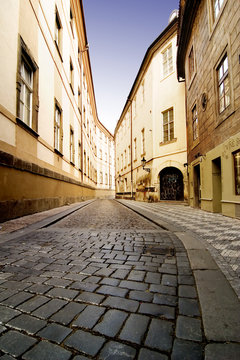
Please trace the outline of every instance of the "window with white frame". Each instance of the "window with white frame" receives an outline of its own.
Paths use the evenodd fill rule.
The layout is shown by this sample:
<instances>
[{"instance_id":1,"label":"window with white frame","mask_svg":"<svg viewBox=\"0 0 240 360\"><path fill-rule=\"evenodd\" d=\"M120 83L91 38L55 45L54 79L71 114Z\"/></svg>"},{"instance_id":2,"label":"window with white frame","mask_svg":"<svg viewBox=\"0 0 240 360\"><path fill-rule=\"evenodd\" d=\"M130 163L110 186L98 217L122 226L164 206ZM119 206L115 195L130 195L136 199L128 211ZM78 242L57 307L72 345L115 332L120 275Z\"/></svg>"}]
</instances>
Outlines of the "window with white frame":
<instances>
[{"instance_id":1,"label":"window with white frame","mask_svg":"<svg viewBox=\"0 0 240 360\"><path fill-rule=\"evenodd\" d=\"M128 149L128 164L132 163L131 162L131 148L129 144Z\"/></svg>"},{"instance_id":2,"label":"window with white frame","mask_svg":"<svg viewBox=\"0 0 240 360\"><path fill-rule=\"evenodd\" d=\"M78 145L78 167L80 171L82 166L81 161L81 156L82 158L81 149L81 143L79 140Z\"/></svg>"},{"instance_id":3,"label":"window with white frame","mask_svg":"<svg viewBox=\"0 0 240 360\"><path fill-rule=\"evenodd\" d=\"M55 107L54 126L54 147L58 152L62 153L62 112L59 105L55 102Z\"/></svg>"},{"instance_id":4,"label":"window with white frame","mask_svg":"<svg viewBox=\"0 0 240 360\"><path fill-rule=\"evenodd\" d=\"M168 75L173 72L173 58L172 49L172 45L171 45L162 53L163 69L163 75L164 77Z\"/></svg>"},{"instance_id":5,"label":"window with white frame","mask_svg":"<svg viewBox=\"0 0 240 360\"><path fill-rule=\"evenodd\" d=\"M142 156L145 152L145 131L144 127L141 131L141 154Z\"/></svg>"},{"instance_id":6,"label":"window with white frame","mask_svg":"<svg viewBox=\"0 0 240 360\"><path fill-rule=\"evenodd\" d=\"M173 108L171 108L164 112L163 113L163 142L167 142L173 140L174 138L174 121L173 112Z\"/></svg>"},{"instance_id":7,"label":"window with white frame","mask_svg":"<svg viewBox=\"0 0 240 360\"><path fill-rule=\"evenodd\" d=\"M133 149L133 156L134 160L137 160L137 139L135 138L134 137L133 146L134 144Z\"/></svg>"},{"instance_id":8,"label":"window with white frame","mask_svg":"<svg viewBox=\"0 0 240 360\"><path fill-rule=\"evenodd\" d=\"M62 47L62 26L59 14L57 9L56 8L55 23L55 39L54 37L55 43L60 54L61 57ZM61 59L62 61L62 58Z\"/></svg>"},{"instance_id":9,"label":"window with white frame","mask_svg":"<svg viewBox=\"0 0 240 360\"><path fill-rule=\"evenodd\" d=\"M192 45L188 58L188 66L189 76L189 80L191 80L195 72L195 67L194 50Z\"/></svg>"},{"instance_id":10,"label":"window with white frame","mask_svg":"<svg viewBox=\"0 0 240 360\"><path fill-rule=\"evenodd\" d=\"M33 71L31 67L28 63L23 56L21 63L21 82L20 103L20 119L30 127L32 127L32 111L33 89Z\"/></svg>"},{"instance_id":11,"label":"window with white frame","mask_svg":"<svg viewBox=\"0 0 240 360\"><path fill-rule=\"evenodd\" d=\"M74 69L73 64L71 58L70 59L70 86L72 90L73 94L74 92Z\"/></svg>"},{"instance_id":12,"label":"window with white frame","mask_svg":"<svg viewBox=\"0 0 240 360\"><path fill-rule=\"evenodd\" d=\"M222 113L230 104L230 89L229 78L228 59L227 54L225 54L225 55L221 61L217 69L218 87L219 112Z\"/></svg>"},{"instance_id":13,"label":"window with white frame","mask_svg":"<svg viewBox=\"0 0 240 360\"><path fill-rule=\"evenodd\" d=\"M199 128L198 117L197 108L195 104L192 110L192 127L193 137L193 141L195 141L199 136Z\"/></svg>"},{"instance_id":14,"label":"window with white frame","mask_svg":"<svg viewBox=\"0 0 240 360\"><path fill-rule=\"evenodd\" d=\"M73 165L74 163L74 132L72 128L70 126L70 161Z\"/></svg>"},{"instance_id":15,"label":"window with white frame","mask_svg":"<svg viewBox=\"0 0 240 360\"><path fill-rule=\"evenodd\" d=\"M225 0L213 0L214 14L214 18L216 19L220 11Z\"/></svg>"}]
</instances>

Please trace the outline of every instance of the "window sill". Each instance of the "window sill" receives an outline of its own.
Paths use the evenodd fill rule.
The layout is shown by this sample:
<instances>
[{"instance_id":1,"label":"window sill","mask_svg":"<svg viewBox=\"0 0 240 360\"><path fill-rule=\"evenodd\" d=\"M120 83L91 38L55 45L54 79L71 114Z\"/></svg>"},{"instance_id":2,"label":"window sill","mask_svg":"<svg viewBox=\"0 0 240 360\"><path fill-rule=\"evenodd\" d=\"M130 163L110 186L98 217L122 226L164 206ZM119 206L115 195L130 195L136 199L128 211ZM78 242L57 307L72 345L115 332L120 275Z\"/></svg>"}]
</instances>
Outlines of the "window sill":
<instances>
[{"instance_id":1,"label":"window sill","mask_svg":"<svg viewBox=\"0 0 240 360\"><path fill-rule=\"evenodd\" d=\"M174 143L177 141L177 138L174 138L174 139L164 142L160 142L159 145L160 146L162 146Z\"/></svg>"},{"instance_id":2,"label":"window sill","mask_svg":"<svg viewBox=\"0 0 240 360\"><path fill-rule=\"evenodd\" d=\"M17 124L25 130L30 134L36 138L40 137L39 136L39 134L30 127L19 118L16 118Z\"/></svg>"},{"instance_id":3,"label":"window sill","mask_svg":"<svg viewBox=\"0 0 240 360\"><path fill-rule=\"evenodd\" d=\"M55 44L56 47L61 60L62 63L63 61L63 60L62 56L61 51L56 41L57 40L54 40Z\"/></svg>"},{"instance_id":4,"label":"window sill","mask_svg":"<svg viewBox=\"0 0 240 360\"><path fill-rule=\"evenodd\" d=\"M54 151L55 153L61 157L63 157L63 155L60 151L55 148Z\"/></svg>"}]
</instances>

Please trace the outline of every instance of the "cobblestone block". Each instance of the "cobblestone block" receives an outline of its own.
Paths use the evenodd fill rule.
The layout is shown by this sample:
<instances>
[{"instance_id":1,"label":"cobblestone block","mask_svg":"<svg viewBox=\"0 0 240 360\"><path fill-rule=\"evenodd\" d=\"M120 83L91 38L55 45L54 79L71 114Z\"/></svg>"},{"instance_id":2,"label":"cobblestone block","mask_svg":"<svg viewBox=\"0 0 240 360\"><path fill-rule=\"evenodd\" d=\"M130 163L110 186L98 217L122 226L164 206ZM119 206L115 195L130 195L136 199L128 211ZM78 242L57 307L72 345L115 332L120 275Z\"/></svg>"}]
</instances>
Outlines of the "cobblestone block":
<instances>
[{"instance_id":1,"label":"cobblestone block","mask_svg":"<svg viewBox=\"0 0 240 360\"><path fill-rule=\"evenodd\" d=\"M180 298L179 299L179 314L189 316L200 316L200 312L199 308L198 301L194 299Z\"/></svg>"},{"instance_id":2,"label":"cobblestone block","mask_svg":"<svg viewBox=\"0 0 240 360\"><path fill-rule=\"evenodd\" d=\"M98 284L99 282L102 278L99 276L97 276L93 275L95 276L90 276L85 278L83 281L84 282L89 283Z\"/></svg>"},{"instance_id":3,"label":"cobblestone block","mask_svg":"<svg viewBox=\"0 0 240 360\"><path fill-rule=\"evenodd\" d=\"M75 327L82 327L90 329L96 324L99 319L103 314L105 312L105 308L99 307L93 305L89 305L84 309L78 317L73 323L72 325Z\"/></svg>"},{"instance_id":4,"label":"cobblestone block","mask_svg":"<svg viewBox=\"0 0 240 360\"><path fill-rule=\"evenodd\" d=\"M160 284L161 276L160 274L152 272L147 272L146 279L145 277L145 282L155 284Z\"/></svg>"},{"instance_id":5,"label":"cobblestone block","mask_svg":"<svg viewBox=\"0 0 240 360\"><path fill-rule=\"evenodd\" d=\"M106 298L106 300L101 304L105 306L114 308L124 310L131 312L136 312L139 306L139 304L137 301L125 299L123 298L111 296L110 296Z\"/></svg>"},{"instance_id":6,"label":"cobblestone block","mask_svg":"<svg viewBox=\"0 0 240 360\"><path fill-rule=\"evenodd\" d=\"M162 294L172 295L176 295L176 287L161 285L151 284L149 290L150 292L154 292Z\"/></svg>"},{"instance_id":7,"label":"cobblestone block","mask_svg":"<svg viewBox=\"0 0 240 360\"><path fill-rule=\"evenodd\" d=\"M59 344L72 332L72 330L68 328L58 324L48 324L45 328L38 332L37 336L55 342Z\"/></svg>"},{"instance_id":8,"label":"cobblestone block","mask_svg":"<svg viewBox=\"0 0 240 360\"><path fill-rule=\"evenodd\" d=\"M88 265L85 269L81 270L80 274L87 275L92 275L97 271L100 269L97 267L89 266Z\"/></svg>"},{"instance_id":9,"label":"cobblestone block","mask_svg":"<svg viewBox=\"0 0 240 360\"><path fill-rule=\"evenodd\" d=\"M2 356L1 355L0 360L16 360L11 356L6 354Z\"/></svg>"},{"instance_id":10,"label":"cobblestone block","mask_svg":"<svg viewBox=\"0 0 240 360\"><path fill-rule=\"evenodd\" d=\"M193 298L197 298L197 294L194 286L184 285L180 285L179 288L179 295L180 297Z\"/></svg>"},{"instance_id":11,"label":"cobblestone block","mask_svg":"<svg viewBox=\"0 0 240 360\"><path fill-rule=\"evenodd\" d=\"M117 260L121 260L125 261L127 259L127 255L121 254L117 255L116 255L115 259Z\"/></svg>"},{"instance_id":12,"label":"cobblestone block","mask_svg":"<svg viewBox=\"0 0 240 360\"><path fill-rule=\"evenodd\" d=\"M96 336L81 330L78 330L67 338L64 343L68 346L91 356L95 356L98 352L104 343L106 339L100 336Z\"/></svg>"},{"instance_id":13,"label":"cobblestone block","mask_svg":"<svg viewBox=\"0 0 240 360\"><path fill-rule=\"evenodd\" d=\"M32 298L29 300L18 306L17 309L18 309L25 312L30 313L38 308L44 304L50 301L50 299L44 296L34 296L36 297Z\"/></svg>"},{"instance_id":14,"label":"cobblestone block","mask_svg":"<svg viewBox=\"0 0 240 360\"><path fill-rule=\"evenodd\" d=\"M12 309L5 306L1 306L0 304L0 324L4 324L6 323L15 317L21 314L19 311L15 310Z\"/></svg>"},{"instance_id":15,"label":"cobblestone block","mask_svg":"<svg viewBox=\"0 0 240 360\"><path fill-rule=\"evenodd\" d=\"M97 291L99 293L106 295L110 295L122 297L125 297L128 291L128 289L122 289L124 288L115 287L106 285L102 285Z\"/></svg>"},{"instance_id":16,"label":"cobblestone block","mask_svg":"<svg viewBox=\"0 0 240 360\"><path fill-rule=\"evenodd\" d=\"M72 359L75 360L88 360L90 359L84 356L79 355L77 356L76 356Z\"/></svg>"},{"instance_id":17,"label":"cobblestone block","mask_svg":"<svg viewBox=\"0 0 240 360\"><path fill-rule=\"evenodd\" d=\"M126 359L130 360L135 358L136 350L133 348L127 345L121 343L110 341L104 347L100 353L99 358L101 360L109 360L122 359Z\"/></svg>"},{"instance_id":18,"label":"cobblestone block","mask_svg":"<svg viewBox=\"0 0 240 360\"><path fill-rule=\"evenodd\" d=\"M69 273L65 275L64 274L64 279L68 280L77 281L82 281L88 276L74 273L69 272L71 273Z\"/></svg>"},{"instance_id":19,"label":"cobblestone block","mask_svg":"<svg viewBox=\"0 0 240 360\"><path fill-rule=\"evenodd\" d=\"M131 314L127 320L119 336L120 339L139 344L141 344L143 338L147 328L150 319L148 317L136 314Z\"/></svg>"},{"instance_id":20,"label":"cobblestone block","mask_svg":"<svg viewBox=\"0 0 240 360\"><path fill-rule=\"evenodd\" d=\"M149 293L151 292L143 291L130 291L129 296L129 298L134 300L146 302L151 302L153 298L153 294Z\"/></svg>"},{"instance_id":21,"label":"cobblestone block","mask_svg":"<svg viewBox=\"0 0 240 360\"><path fill-rule=\"evenodd\" d=\"M138 360L168 360L168 358L167 356L154 351L149 350L144 348L142 348L139 353Z\"/></svg>"},{"instance_id":22,"label":"cobblestone block","mask_svg":"<svg viewBox=\"0 0 240 360\"><path fill-rule=\"evenodd\" d=\"M132 290L138 290L142 291L147 290L148 286L147 284L133 281L131 281L124 280L120 282L119 286L123 288L126 288Z\"/></svg>"},{"instance_id":23,"label":"cobblestone block","mask_svg":"<svg viewBox=\"0 0 240 360\"><path fill-rule=\"evenodd\" d=\"M15 357L17 357L21 355L29 349L33 344L37 342L37 340L31 337L12 330L4 334L0 339L0 349L4 352L6 352Z\"/></svg>"},{"instance_id":24,"label":"cobblestone block","mask_svg":"<svg viewBox=\"0 0 240 360\"><path fill-rule=\"evenodd\" d=\"M212 343L214 344L208 344L205 348L205 360L210 360L214 359L221 360L225 360L229 359L234 360L239 360L240 358L240 344L233 344L229 343L223 344L216 344Z\"/></svg>"},{"instance_id":25,"label":"cobblestone block","mask_svg":"<svg viewBox=\"0 0 240 360\"><path fill-rule=\"evenodd\" d=\"M27 290L32 293L37 294L42 294L40 295L44 294L51 289L52 289L52 286L48 286L43 284L35 284L31 286L27 289Z\"/></svg>"},{"instance_id":26,"label":"cobblestone block","mask_svg":"<svg viewBox=\"0 0 240 360\"><path fill-rule=\"evenodd\" d=\"M7 325L17 330L23 331L21 330L23 330L29 334L34 334L44 327L46 325L46 321L38 319L32 316L24 314L23 314L15 318L9 322L8 323Z\"/></svg>"},{"instance_id":27,"label":"cobblestone block","mask_svg":"<svg viewBox=\"0 0 240 360\"><path fill-rule=\"evenodd\" d=\"M202 353L202 347L201 345L194 342L187 341L183 340L175 339L174 342L171 360L180 360L184 359L189 360L203 360Z\"/></svg>"},{"instance_id":28,"label":"cobblestone block","mask_svg":"<svg viewBox=\"0 0 240 360\"><path fill-rule=\"evenodd\" d=\"M73 282L70 280L59 278L52 278L48 280L45 283L45 284L55 286L53 287L58 287L65 288L71 284ZM64 278L67 275L62 274Z\"/></svg>"},{"instance_id":29,"label":"cobblestone block","mask_svg":"<svg viewBox=\"0 0 240 360\"><path fill-rule=\"evenodd\" d=\"M189 275L188 276L186 275L179 275L178 277L178 281L179 285L194 285L194 280L193 276Z\"/></svg>"},{"instance_id":30,"label":"cobblestone block","mask_svg":"<svg viewBox=\"0 0 240 360\"><path fill-rule=\"evenodd\" d=\"M151 322L147 336L145 341L145 345L158 350L170 352L172 348L173 336L173 324L167 321L155 319L154 318Z\"/></svg>"},{"instance_id":31,"label":"cobblestone block","mask_svg":"<svg viewBox=\"0 0 240 360\"><path fill-rule=\"evenodd\" d=\"M0 286L5 288L6 288L6 289L15 291L17 290L21 291L31 286L33 284L24 282L18 281L7 281L5 282Z\"/></svg>"},{"instance_id":32,"label":"cobblestone block","mask_svg":"<svg viewBox=\"0 0 240 360\"><path fill-rule=\"evenodd\" d=\"M110 310L108 311L107 311L103 318L101 322L100 322L95 326L93 330L110 337L114 337L119 331L123 323L127 317L127 314L121 311L117 310Z\"/></svg>"},{"instance_id":33,"label":"cobblestone block","mask_svg":"<svg viewBox=\"0 0 240 360\"><path fill-rule=\"evenodd\" d=\"M147 273L143 271L139 271L133 270L129 273L128 280L137 281L141 281L139 282L143 281L146 274Z\"/></svg>"},{"instance_id":34,"label":"cobblestone block","mask_svg":"<svg viewBox=\"0 0 240 360\"><path fill-rule=\"evenodd\" d=\"M178 316L177 320L176 331L176 336L179 338L187 340L198 341L202 341L201 322L199 319L183 316Z\"/></svg>"},{"instance_id":35,"label":"cobblestone block","mask_svg":"<svg viewBox=\"0 0 240 360\"><path fill-rule=\"evenodd\" d=\"M160 316L170 320L175 319L175 308L168 306L153 304L146 303L142 303L138 311L139 313L151 315L156 316Z\"/></svg>"},{"instance_id":36,"label":"cobblestone block","mask_svg":"<svg viewBox=\"0 0 240 360\"><path fill-rule=\"evenodd\" d=\"M64 325L68 325L74 318L75 316L85 309L86 305L84 304L79 304L74 302L70 302L63 308L55 314L50 318L51 320L62 324Z\"/></svg>"},{"instance_id":37,"label":"cobblestone block","mask_svg":"<svg viewBox=\"0 0 240 360\"><path fill-rule=\"evenodd\" d=\"M0 302L1 302L7 299L17 293L18 293L18 290L3 290L5 291L1 291L0 294Z\"/></svg>"},{"instance_id":38,"label":"cobblestone block","mask_svg":"<svg viewBox=\"0 0 240 360\"><path fill-rule=\"evenodd\" d=\"M72 354L67 350L57 345L50 343L46 341L42 341L39 343L34 347L26 353L21 357L25 360L41 360L45 359L52 360L69 360Z\"/></svg>"},{"instance_id":39,"label":"cobblestone block","mask_svg":"<svg viewBox=\"0 0 240 360\"><path fill-rule=\"evenodd\" d=\"M162 285L171 286L177 286L177 276L173 275L169 275L165 274L162 277Z\"/></svg>"},{"instance_id":40,"label":"cobblestone block","mask_svg":"<svg viewBox=\"0 0 240 360\"><path fill-rule=\"evenodd\" d=\"M75 297L75 301L83 302L92 304L97 305L101 303L105 296L89 292L82 292L76 299Z\"/></svg>"},{"instance_id":41,"label":"cobblestone block","mask_svg":"<svg viewBox=\"0 0 240 360\"><path fill-rule=\"evenodd\" d=\"M129 270L125 269L119 269L115 271L111 276L112 277L119 279L125 279L128 275L130 272Z\"/></svg>"},{"instance_id":42,"label":"cobblestone block","mask_svg":"<svg viewBox=\"0 0 240 360\"><path fill-rule=\"evenodd\" d=\"M6 305L10 307L15 307L29 299L33 297L33 295L26 292L20 292L16 294L2 302L3 305Z\"/></svg>"},{"instance_id":43,"label":"cobblestone block","mask_svg":"<svg viewBox=\"0 0 240 360\"><path fill-rule=\"evenodd\" d=\"M118 286L120 282L120 280L111 278L103 278L101 282L100 283L100 284L105 285L114 286Z\"/></svg>"},{"instance_id":44,"label":"cobblestone block","mask_svg":"<svg viewBox=\"0 0 240 360\"><path fill-rule=\"evenodd\" d=\"M43 319L47 319L52 315L62 308L63 306L67 304L67 302L63 300L58 299L54 299L52 300L40 307L31 314L34 315L38 317Z\"/></svg>"},{"instance_id":45,"label":"cobblestone block","mask_svg":"<svg viewBox=\"0 0 240 360\"><path fill-rule=\"evenodd\" d=\"M177 298L176 296L166 295L155 294L154 296L153 303L164 305L175 306L177 305Z\"/></svg>"},{"instance_id":46,"label":"cobblestone block","mask_svg":"<svg viewBox=\"0 0 240 360\"><path fill-rule=\"evenodd\" d=\"M99 270L95 273L95 275L100 276L109 277L114 271L114 269L108 268L103 268Z\"/></svg>"},{"instance_id":47,"label":"cobblestone block","mask_svg":"<svg viewBox=\"0 0 240 360\"><path fill-rule=\"evenodd\" d=\"M58 288L54 288L50 290L46 295L55 298L55 297L67 300L72 300L80 293L77 291L68 289Z\"/></svg>"},{"instance_id":48,"label":"cobblestone block","mask_svg":"<svg viewBox=\"0 0 240 360\"><path fill-rule=\"evenodd\" d=\"M4 326L0 325L0 334L2 334L6 329Z\"/></svg>"},{"instance_id":49,"label":"cobblestone block","mask_svg":"<svg viewBox=\"0 0 240 360\"><path fill-rule=\"evenodd\" d=\"M87 282L74 282L70 287L73 289L80 290L84 291L91 292L95 291L97 289L99 285L97 284L95 284Z\"/></svg>"}]
</instances>

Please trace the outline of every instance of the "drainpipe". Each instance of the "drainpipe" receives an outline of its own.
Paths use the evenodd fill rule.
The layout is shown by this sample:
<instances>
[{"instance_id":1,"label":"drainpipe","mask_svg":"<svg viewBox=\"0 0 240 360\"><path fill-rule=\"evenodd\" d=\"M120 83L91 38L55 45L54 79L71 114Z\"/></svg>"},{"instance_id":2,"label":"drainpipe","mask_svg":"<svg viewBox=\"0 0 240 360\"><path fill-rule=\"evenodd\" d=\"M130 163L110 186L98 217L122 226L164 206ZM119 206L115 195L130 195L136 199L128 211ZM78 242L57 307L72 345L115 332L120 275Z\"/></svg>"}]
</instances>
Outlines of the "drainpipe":
<instances>
[{"instance_id":1,"label":"drainpipe","mask_svg":"<svg viewBox=\"0 0 240 360\"><path fill-rule=\"evenodd\" d=\"M130 149L131 157L130 161L131 169L131 199L133 199L133 166L132 149L132 100L130 99L127 100L130 102Z\"/></svg>"}]
</instances>

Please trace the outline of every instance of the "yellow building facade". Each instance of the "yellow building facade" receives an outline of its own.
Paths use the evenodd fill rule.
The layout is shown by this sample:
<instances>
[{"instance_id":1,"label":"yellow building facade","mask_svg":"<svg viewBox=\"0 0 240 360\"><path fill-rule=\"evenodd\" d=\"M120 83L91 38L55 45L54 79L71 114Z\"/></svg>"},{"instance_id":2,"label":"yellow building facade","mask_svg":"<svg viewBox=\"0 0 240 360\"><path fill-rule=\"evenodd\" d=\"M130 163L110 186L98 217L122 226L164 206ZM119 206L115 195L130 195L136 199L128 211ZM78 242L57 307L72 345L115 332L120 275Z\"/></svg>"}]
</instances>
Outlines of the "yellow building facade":
<instances>
[{"instance_id":1,"label":"yellow building facade","mask_svg":"<svg viewBox=\"0 0 240 360\"><path fill-rule=\"evenodd\" d=\"M183 166L187 161L185 113L185 101L184 84L177 82L176 67L177 17L175 17L148 49L144 58L121 115L114 132L115 146L116 188L116 197L123 198L132 198L143 201L176 200L186 200L188 196L187 175L186 167ZM142 159L147 161L142 166Z\"/></svg>"},{"instance_id":2,"label":"yellow building facade","mask_svg":"<svg viewBox=\"0 0 240 360\"><path fill-rule=\"evenodd\" d=\"M1 48L0 73L1 78L0 93L0 217L2 221L11 218L94 197L111 197L114 193L114 153L113 136L99 121L97 113L84 17L82 1L72 0L61 1L31 0L9 0L1 2L0 23ZM105 155L104 164L100 156L100 148ZM104 178L100 181L100 172L104 173ZM98 140L104 137L104 141Z\"/></svg>"},{"instance_id":3,"label":"yellow building facade","mask_svg":"<svg viewBox=\"0 0 240 360\"><path fill-rule=\"evenodd\" d=\"M180 1L180 15L177 62L178 72L178 79L185 80L186 94L186 109L188 148L189 204L211 212L218 212L228 216L240 218L240 64L240 21L240 1L228 0L203 0L198 2L190 1Z\"/></svg>"}]
</instances>

